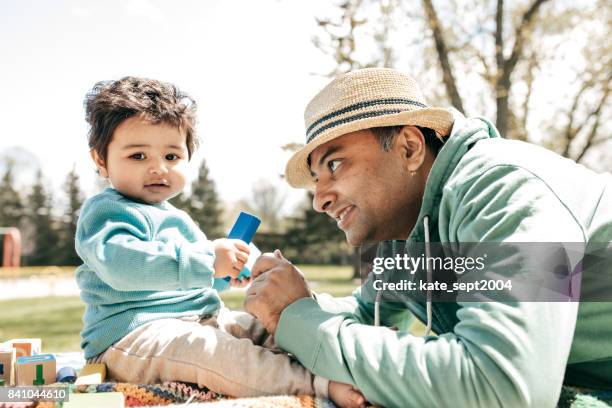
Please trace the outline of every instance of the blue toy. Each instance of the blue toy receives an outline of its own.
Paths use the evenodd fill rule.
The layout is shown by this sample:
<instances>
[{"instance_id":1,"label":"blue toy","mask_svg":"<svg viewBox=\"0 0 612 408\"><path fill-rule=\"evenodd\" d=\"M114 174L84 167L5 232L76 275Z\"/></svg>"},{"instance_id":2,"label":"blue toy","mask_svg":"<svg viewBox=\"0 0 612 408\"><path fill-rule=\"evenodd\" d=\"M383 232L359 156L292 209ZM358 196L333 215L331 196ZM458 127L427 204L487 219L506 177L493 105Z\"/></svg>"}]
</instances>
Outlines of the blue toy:
<instances>
[{"instance_id":1,"label":"blue toy","mask_svg":"<svg viewBox=\"0 0 612 408\"><path fill-rule=\"evenodd\" d=\"M241 212L228 235L228 239L239 239L248 244L250 243L255 233L261 222L260 218L245 212ZM238 279L245 277L249 278L251 274L249 268L245 267L239 274ZM231 279L230 276L224 278L228 283Z\"/></svg>"},{"instance_id":2,"label":"blue toy","mask_svg":"<svg viewBox=\"0 0 612 408\"><path fill-rule=\"evenodd\" d=\"M62 367L57 373L57 374L56 378L57 382L69 383L73 383L76 381L77 375L77 374L74 368L67 366L66 367Z\"/></svg>"}]
</instances>

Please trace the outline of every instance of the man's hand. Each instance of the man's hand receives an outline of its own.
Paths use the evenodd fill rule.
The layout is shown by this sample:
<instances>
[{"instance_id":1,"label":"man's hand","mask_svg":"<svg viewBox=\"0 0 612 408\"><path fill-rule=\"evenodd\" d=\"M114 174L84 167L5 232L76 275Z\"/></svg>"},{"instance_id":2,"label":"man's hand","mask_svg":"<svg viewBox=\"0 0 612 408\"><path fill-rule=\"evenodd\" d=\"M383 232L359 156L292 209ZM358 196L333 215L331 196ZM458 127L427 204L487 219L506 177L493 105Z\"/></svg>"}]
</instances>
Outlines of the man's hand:
<instances>
[{"instance_id":1,"label":"man's hand","mask_svg":"<svg viewBox=\"0 0 612 408\"><path fill-rule=\"evenodd\" d=\"M245 310L257 318L264 326L270 334L274 335L282 311L289 305L301 298L310 297L311 292L301 271L283 257L282 253L278 249L272 254L265 254L259 257L252 269L253 282L247 292L244 305Z\"/></svg>"}]
</instances>

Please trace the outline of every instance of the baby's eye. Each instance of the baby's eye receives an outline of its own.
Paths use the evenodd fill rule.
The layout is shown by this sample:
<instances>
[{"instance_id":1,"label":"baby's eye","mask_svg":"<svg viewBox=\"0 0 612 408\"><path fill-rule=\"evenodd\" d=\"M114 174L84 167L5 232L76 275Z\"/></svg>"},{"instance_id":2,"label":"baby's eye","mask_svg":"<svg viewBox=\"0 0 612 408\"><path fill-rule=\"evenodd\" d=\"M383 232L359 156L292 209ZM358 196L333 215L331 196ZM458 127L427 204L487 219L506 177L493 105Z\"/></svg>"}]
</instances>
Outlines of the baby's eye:
<instances>
[{"instance_id":1,"label":"baby's eye","mask_svg":"<svg viewBox=\"0 0 612 408\"><path fill-rule=\"evenodd\" d=\"M177 155L173 153L172 153L165 155L165 159L169 161L174 161L179 159L181 158Z\"/></svg>"},{"instance_id":2,"label":"baby's eye","mask_svg":"<svg viewBox=\"0 0 612 408\"><path fill-rule=\"evenodd\" d=\"M145 159L145 155L142 153L135 153L129 156L131 159L138 160L143 160Z\"/></svg>"},{"instance_id":3,"label":"baby's eye","mask_svg":"<svg viewBox=\"0 0 612 408\"><path fill-rule=\"evenodd\" d=\"M337 170L341 163L341 161L339 160L330 160L327 164L329 169L331 173L333 173Z\"/></svg>"}]
</instances>

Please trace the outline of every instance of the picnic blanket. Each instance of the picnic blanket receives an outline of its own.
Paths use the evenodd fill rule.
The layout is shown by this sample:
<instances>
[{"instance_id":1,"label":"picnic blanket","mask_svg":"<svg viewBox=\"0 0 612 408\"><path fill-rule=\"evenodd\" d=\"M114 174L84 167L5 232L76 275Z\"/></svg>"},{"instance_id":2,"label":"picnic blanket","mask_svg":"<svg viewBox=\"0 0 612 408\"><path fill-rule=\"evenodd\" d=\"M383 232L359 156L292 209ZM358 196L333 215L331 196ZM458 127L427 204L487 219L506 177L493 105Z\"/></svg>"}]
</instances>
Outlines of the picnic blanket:
<instances>
[{"instance_id":1,"label":"picnic blanket","mask_svg":"<svg viewBox=\"0 0 612 408\"><path fill-rule=\"evenodd\" d=\"M157 384L143 385L113 382L106 382L98 385L69 385L69 393L80 393L119 392L124 394L126 407L144 406L153 407L190 407L215 408L242 407L261 408L265 407L308 408L332 408L336 406L330 401L309 396L276 396L253 398L231 398L200 387L195 384L179 382L166 382ZM558 404L558 408L612 408L612 391L599 391L582 389L563 385ZM71 353L57 353L58 366L69 366L81 369L85 362L82 353L77 352ZM27 404L28 407L49 408L57 408L51 403ZM7 408L13 406L0 402L0 408Z\"/></svg>"},{"instance_id":2,"label":"picnic blanket","mask_svg":"<svg viewBox=\"0 0 612 408\"><path fill-rule=\"evenodd\" d=\"M588 390L567 386L563 386L557 407L560 408L599 408L612 407L612 391L602 391Z\"/></svg>"},{"instance_id":3,"label":"picnic blanket","mask_svg":"<svg viewBox=\"0 0 612 408\"><path fill-rule=\"evenodd\" d=\"M70 385L70 392L121 392L125 395L126 406L165 406L177 404L184 407L186 402L189 407L225 408L232 407L268 408L273 407L298 408L332 408L336 406L329 400L322 399L309 396L279 396L232 399L200 387L195 384L176 382L165 382L161 384L145 385L138 385L122 383L105 383L97 385ZM588 391L573 387L563 386L557 408L601 408L612 407L612 391Z\"/></svg>"},{"instance_id":4,"label":"picnic blanket","mask_svg":"<svg viewBox=\"0 0 612 408\"><path fill-rule=\"evenodd\" d=\"M141 385L122 383L106 383L95 385L70 385L70 393L79 393L120 392L124 394L126 407L137 407L146 406L150 407L231 408L269 408L273 407L296 408L334 408L335 406L331 401L309 396L276 396L252 398L229 398L200 387L194 384L175 382L166 382L161 384ZM557 408L603 408L612 407L612 391L585 391L573 387L563 386ZM58 408L51 403L27 404L4 404L0 402L0 408L21 407Z\"/></svg>"},{"instance_id":5,"label":"picnic blanket","mask_svg":"<svg viewBox=\"0 0 612 408\"><path fill-rule=\"evenodd\" d=\"M334 408L335 406L331 401L309 396L275 396L252 398L229 398L193 384L177 382L165 382L160 384L142 385L106 382L101 384L93 385L69 385L70 394L79 393L93 393L120 392L125 396L125 407L184 407L235 408L239 407L260 408L280 407L289 408ZM44 402L28 404L4 404L0 401L0 408L21 407L54 408L61 406L60 404L55 405L49 402Z\"/></svg>"}]
</instances>

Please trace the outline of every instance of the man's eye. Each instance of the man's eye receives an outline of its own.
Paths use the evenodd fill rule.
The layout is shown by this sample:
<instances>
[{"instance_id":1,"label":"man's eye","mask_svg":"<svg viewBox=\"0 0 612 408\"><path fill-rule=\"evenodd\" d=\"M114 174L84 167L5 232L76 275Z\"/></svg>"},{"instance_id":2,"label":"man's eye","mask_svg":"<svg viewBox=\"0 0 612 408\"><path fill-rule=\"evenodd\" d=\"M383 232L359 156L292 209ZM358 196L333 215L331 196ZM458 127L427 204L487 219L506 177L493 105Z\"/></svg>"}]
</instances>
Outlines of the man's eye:
<instances>
[{"instance_id":1,"label":"man's eye","mask_svg":"<svg viewBox=\"0 0 612 408\"><path fill-rule=\"evenodd\" d=\"M172 153L165 155L165 159L169 161L174 161L179 159L181 158L177 155L173 153Z\"/></svg>"},{"instance_id":2,"label":"man's eye","mask_svg":"<svg viewBox=\"0 0 612 408\"><path fill-rule=\"evenodd\" d=\"M135 153L129 156L129 157L135 160L143 160L145 159L145 155L142 153Z\"/></svg>"},{"instance_id":3,"label":"man's eye","mask_svg":"<svg viewBox=\"0 0 612 408\"><path fill-rule=\"evenodd\" d=\"M327 165L331 173L333 173L337 170L341 163L340 160L330 160Z\"/></svg>"}]
</instances>

